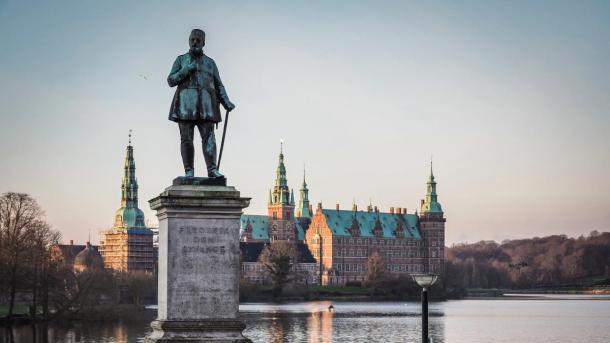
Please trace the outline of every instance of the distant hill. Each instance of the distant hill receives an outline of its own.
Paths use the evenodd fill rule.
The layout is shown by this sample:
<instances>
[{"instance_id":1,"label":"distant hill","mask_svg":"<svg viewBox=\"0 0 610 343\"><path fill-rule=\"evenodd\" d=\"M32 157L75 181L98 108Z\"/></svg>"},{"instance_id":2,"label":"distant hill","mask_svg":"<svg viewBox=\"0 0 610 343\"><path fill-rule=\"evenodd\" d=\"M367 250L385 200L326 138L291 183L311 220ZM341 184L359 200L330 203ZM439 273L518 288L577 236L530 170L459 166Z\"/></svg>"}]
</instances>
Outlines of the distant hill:
<instances>
[{"instance_id":1,"label":"distant hill","mask_svg":"<svg viewBox=\"0 0 610 343\"><path fill-rule=\"evenodd\" d=\"M608 286L610 278L610 232L600 233L594 230L588 237L569 238L564 235L555 235L547 237L504 241L500 244L493 241L482 241L471 244L456 244L446 249L446 281L455 286L467 288L510 288L575 287Z\"/></svg>"}]
</instances>

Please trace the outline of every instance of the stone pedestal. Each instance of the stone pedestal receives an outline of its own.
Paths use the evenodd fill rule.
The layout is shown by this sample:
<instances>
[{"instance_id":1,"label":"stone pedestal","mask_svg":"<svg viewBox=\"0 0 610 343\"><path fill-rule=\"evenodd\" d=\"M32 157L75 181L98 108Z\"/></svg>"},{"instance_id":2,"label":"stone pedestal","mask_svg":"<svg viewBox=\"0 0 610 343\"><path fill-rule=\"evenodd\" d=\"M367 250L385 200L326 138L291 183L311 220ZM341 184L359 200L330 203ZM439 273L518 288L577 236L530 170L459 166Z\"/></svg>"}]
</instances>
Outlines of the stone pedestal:
<instances>
[{"instance_id":1,"label":"stone pedestal","mask_svg":"<svg viewBox=\"0 0 610 343\"><path fill-rule=\"evenodd\" d=\"M238 318L239 296L240 255L239 246L239 223L242 210L249 205L249 198L242 198L235 188L206 182L205 178L191 178L193 182L182 179L169 187L157 197L149 201L152 209L157 211L159 221L158 304L158 318L151 324L153 331L144 342L251 342L241 334L245 326Z\"/></svg>"}]
</instances>

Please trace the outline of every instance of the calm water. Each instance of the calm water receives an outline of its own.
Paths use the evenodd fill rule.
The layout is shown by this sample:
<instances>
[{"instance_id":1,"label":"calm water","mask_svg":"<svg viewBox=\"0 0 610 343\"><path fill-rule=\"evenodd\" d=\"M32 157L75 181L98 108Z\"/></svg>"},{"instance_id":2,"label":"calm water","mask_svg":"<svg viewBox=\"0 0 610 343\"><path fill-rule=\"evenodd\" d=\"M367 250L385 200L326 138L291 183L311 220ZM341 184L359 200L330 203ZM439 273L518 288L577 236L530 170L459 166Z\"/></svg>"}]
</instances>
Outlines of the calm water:
<instances>
[{"instance_id":1,"label":"calm water","mask_svg":"<svg viewBox=\"0 0 610 343\"><path fill-rule=\"evenodd\" d=\"M568 297L543 297L530 300L513 299L503 300L463 300L430 304L430 336L434 342L460 343L517 342L569 342L610 343L610 296L572 296ZM256 342L420 342L420 304L415 302L377 303L321 301L278 305L272 304L242 304L240 308L247 327L244 334ZM14 342L140 342L150 330L148 324L155 314L151 310L149 315L121 322L54 324L34 330L28 326L13 328L12 335ZM3 343L11 339L7 330L0 329ZM327 310L330 304L334 305L334 313Z\"/></svg>"}]
</instances>

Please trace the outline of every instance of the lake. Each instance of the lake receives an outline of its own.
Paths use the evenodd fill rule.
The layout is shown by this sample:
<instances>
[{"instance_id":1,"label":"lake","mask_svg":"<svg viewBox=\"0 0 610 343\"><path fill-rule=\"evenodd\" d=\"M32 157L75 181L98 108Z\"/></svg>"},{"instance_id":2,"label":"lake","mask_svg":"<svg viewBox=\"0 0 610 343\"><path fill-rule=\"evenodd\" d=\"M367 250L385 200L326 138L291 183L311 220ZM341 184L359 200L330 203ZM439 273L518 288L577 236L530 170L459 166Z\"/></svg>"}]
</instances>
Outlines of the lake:
<instances>
[{"instance_id":1,"label":"lake","mask_svg":"<svg viewBox=\"0 0 610 343\"><path fill-rule=\"evenodd\" d=\"M572 296L533 296L527 300L521 295L515 298L507 297L501 300L461 300L430 303L430 336L433 342L462 343L515 342L552 342L570 343L575 342L610 343L610 297L578 295ZM243 333L255 342L384 342L420 342L420 304L416 302L347 302L318 301L286 304L240 304L241 315L248 327ZM140 342L150 330L149 323L156 315L152 309L147 316L119 322L80 322L61 324L55 323L33 329L29 326L16 327L11 330L13 342L84 342ZM11 334L6 329L0 328L1 342L10 342ZM327 311L330 304L334 305L334 312Z\"/></svg>"}]
</instances>

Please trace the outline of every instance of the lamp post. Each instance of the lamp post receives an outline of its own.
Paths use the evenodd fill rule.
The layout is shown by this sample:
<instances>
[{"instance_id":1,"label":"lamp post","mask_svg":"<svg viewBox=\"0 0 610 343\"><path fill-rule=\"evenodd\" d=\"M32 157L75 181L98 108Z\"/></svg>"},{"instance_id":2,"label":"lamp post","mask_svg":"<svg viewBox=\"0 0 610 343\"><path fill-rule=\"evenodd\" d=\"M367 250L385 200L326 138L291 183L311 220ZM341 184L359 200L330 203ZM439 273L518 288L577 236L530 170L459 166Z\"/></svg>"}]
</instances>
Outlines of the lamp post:
<instances>
[{"instance_id":1,"label":"lamp post","mask_svg":"<svg viewBox=\"0 0 610 343\"><path fill-rule=\"evenodd\" d=\"M438 275L432 274L417 274L412 276L414 281L420 286L422 287L421 301L422 303L422 343L429 343L428 334L428 291L427 289L431 286L437 281Z\"/></svg>"}]
</instances>

